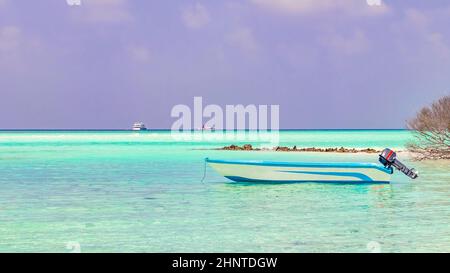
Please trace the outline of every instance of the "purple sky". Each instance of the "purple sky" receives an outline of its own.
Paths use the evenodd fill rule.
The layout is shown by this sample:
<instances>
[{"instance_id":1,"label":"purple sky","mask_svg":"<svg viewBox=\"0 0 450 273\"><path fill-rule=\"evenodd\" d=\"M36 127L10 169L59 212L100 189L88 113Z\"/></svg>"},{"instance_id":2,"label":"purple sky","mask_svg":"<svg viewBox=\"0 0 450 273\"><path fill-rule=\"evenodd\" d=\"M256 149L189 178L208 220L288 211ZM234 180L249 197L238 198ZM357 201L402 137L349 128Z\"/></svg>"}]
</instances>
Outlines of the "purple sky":
<instances>
[{"instance_id":1,"label":"purple sky","mask_svg":"<svg viewBox=\"0 0 450 273\"><path fill-rule=\"evenodd\" d=\"M98 0L81 0L81 6L69 6L65 0L0 0L0 128L129 128L134 121L143 121L151 128L169 128L175 119L170 117L171 108L178 103L193 105L193 96L202 96L205 104L280 104L280 127L285 128L403 128L406 119L411 118L419 108L450 92L450 0L385 0L381 6L369 6L365 0L230 0L226 1Z\"/></svg>"}]
</instances>

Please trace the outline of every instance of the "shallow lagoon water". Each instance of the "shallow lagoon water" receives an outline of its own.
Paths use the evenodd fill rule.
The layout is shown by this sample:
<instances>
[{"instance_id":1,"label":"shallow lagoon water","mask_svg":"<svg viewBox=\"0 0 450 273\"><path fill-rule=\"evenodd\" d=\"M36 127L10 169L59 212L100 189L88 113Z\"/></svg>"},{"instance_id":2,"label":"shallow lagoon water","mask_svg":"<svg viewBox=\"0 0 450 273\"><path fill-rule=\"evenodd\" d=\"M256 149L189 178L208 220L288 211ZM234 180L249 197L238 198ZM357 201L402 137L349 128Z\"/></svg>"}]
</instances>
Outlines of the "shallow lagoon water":
<instances>
[{"instance_id":1,"label":"shallow lagoon water","mask_svg":"<svg viewBox=\"0 0 450 273\"><path fill-rule=\"evenodd\" d=\"M69 245L78 244L82 252L371 252L446 252L450 251L450 166L449 161L412 162L407 158L401 158L420 171L420 179L412 180L398 173L393 176L393 183L389 185L336 185L309 183L287 184L250 184L229 182L208 167L203 184L204 157L227 159L258 159L292 161L324 161L377 162L377 154L349 154L216 151L210 149L227 145L248 143L246 139L233 141L228 139L207 140L203 137L174 142L169 132L162 131L138 133L128 132L51 132L0 132L0 252L70 252ZM304 147L334 147L381 148L389 146L401 150L411 137L408 131L284 131L280 132L280 145ZM262 141L255 140L250 143L258 146Z\"/></svg>"}]
</instances>

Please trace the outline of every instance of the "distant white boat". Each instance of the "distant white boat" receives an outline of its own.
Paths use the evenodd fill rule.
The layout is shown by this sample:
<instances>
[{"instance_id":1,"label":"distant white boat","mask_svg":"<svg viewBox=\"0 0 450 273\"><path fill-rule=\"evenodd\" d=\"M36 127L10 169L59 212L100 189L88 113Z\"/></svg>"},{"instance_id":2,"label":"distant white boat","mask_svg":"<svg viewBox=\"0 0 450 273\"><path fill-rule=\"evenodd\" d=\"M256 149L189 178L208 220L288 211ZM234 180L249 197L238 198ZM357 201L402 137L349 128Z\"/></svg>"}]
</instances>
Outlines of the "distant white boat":
<instances>
[{"instance_id":1,"label":"distant white boat","mask_svg":"<svg viewBox=\"0 0 450 273\"><path fill-rule=\"evenodd\" d=\"M143 131L147 130L147 129L144 123L140 122L135 122L133 125L132 130L135 131Z\"/></svg>"}]
</instances>

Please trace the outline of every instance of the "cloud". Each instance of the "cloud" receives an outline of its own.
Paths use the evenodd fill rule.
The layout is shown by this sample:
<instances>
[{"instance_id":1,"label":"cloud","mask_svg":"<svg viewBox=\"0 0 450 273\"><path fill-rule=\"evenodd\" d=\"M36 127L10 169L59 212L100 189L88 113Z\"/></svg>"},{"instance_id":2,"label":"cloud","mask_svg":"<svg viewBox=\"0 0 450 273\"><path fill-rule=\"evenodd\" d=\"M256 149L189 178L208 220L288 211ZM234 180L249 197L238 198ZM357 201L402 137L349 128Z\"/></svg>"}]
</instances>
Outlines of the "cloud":
<instances>
[{"instance_id":1,"label":"cloud","mask_svg":"<svg viewBox=\"0 0 450 273\"><path fill-rule=\"evenodd\" d=\"M81 8L73 9L81 12L81 18L83 21L95 23L114 23L127 22L132 20L133 18L128 8L128 4L126 0L82 0L82 4Z\"/></svg>"},{"instance_id":2,"label":"cloud","mask_svg":"<svg viewBox=\"0 0 450 273\"><path fill-rule=\"evenodd\" d=\"M370 45L369 41L364 32L360 30L356 30L352 35L348 36L337 35L337 34L332 35L324 40L326 46L330 46L336 50L347 55L351 55L360 54L364 52L368 49Z\"/></svg>"},{"instance_id":3,"label":"cloud","mask_svg":"<svg viewBox=\"0 0 450 273\"><path fill-rule=\"evenodd\" d=\"M15 49L19 46L21 37L21 29L15 26L6 26L0 28L0 52L4 52L13 50Z\"/></svg>"},{"instance_id":4,"label":"cloud","mask_svg":"<svg viewBox=\"0 0 450 273\"><path fill-rule=\"evenodd\" d=\"M404 11L404 19L395 25L393 29L399 37L408 37L415 40L415 47L411 48L411 45L400 41L398 41L398 46L407 54L414 57L419 52L428 55L431 51L440 58L448 60L450 57L450 42L446 38L447 36L443 35L438 29L443 26L436 22L436 18L448 15L446 10L441 10L423 11L411 8Z\"/></svg>"},{"instance_id":5,"label":"cloud","mask_svg":"<svg viewBox=\"0 0 450 273\"><path fill-rule=\"evenodd\" d=\"M128 52L133 60L137 62L146 63L150 60L151 55L149 50L145 47L141 46L137 46L133 45L128 47Z\"/></svg>"},{"instance_id":6,"label":"cloud","mask_svg":"<svg viewBox=\"0 0 450 273\"><path fill-rule=\"evenodd\" d=\"M343 11L350 15L359 15L363 16L380 15L389 11L388 6L383 2L379 5L372 6L363 0L347 0L343 1L335 0L249 0L254 4L270 11L288 15L298 15L313 14L330 10Z\"/></svg>"},{"instance_id":7,"label":"cloud","mask_svg":"<svg viewBox=\"0 0 450 273\"><path fill-rule=\"evenodd\" d=\"M210 16L208 11L204 6L199 3L196 3L195 5L187 8L182 11L182 19L186 27L193 29L197 29L203 27L208 24L210 20Z\"/></svg>"},{"instance_id":8,"label":"cloud","mask_svg":"<svg viewBox=\"0 0 450 273\"><path fill-rule=\"evenodd\" d=\"M441 33L437 32L433 32L433 33L427 35L427 40L430 44L436 53L437 52L442 58L449 59L450 57L450 49L444 38L444 37Z\"/></svg>"},{"instance_id":9,"label":"cloud","mask_svg":"<svg viewBox=\"0 0 450 273\"><path fill-rule=\"evenodd\" d=\"M430 21L426 15L422 12L416 9L414 9L410 8L405 11L405 21L406 21L408 25L416 27L422 29L426 28L430 22Z\"/></svg>"},{"instance_id":10,"label":"cloud","mask_svg":"<svg viewBox=\"0 0 450 273\"><path fill-rule=\"evenodd\" d=\"M258 50L259 46L255 38L251 29L246 27L242 27L235 29L233 32L229 33L226 37L227 42L231 45L239 48L244 51L249 52L254 52Z\"/></svg>"},{"instance_id":11,"label":"cloud","mask_svg":"<svg viewBox=\"0 0 450 273\"><path fill-rule=\"evenodd\" d=\"M290 14L307 13L335 7L339 1L323 0L319 1L315 0L249 0L253 3L267 9L279 12Z\"/></svg>"},{"instance_id":12,"label":"cloud","mask_svg":"<svg viewBox=\"0 0 450 273\"><path fill-rule=\"evenodd\" d=\"M29 34L19 27L12 25L0 27L0 71L5 69L8 73L13 71L17 72L26 70L33 66L34 64L39 62L37 59L43 56L44 46L39 38ZM45 61L49 61L50 56L45 56Z\"/></svg>"}]
</instances>

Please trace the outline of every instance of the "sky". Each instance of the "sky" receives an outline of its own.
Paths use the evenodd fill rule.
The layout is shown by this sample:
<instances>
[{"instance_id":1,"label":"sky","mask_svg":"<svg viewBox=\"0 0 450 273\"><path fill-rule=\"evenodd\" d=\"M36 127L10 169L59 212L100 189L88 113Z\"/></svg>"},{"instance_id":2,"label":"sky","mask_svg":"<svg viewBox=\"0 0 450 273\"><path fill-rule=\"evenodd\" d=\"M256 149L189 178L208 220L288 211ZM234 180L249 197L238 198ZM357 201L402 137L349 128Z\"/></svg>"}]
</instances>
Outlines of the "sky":
<instances>
[{"instance_id":1,"label":"sky","mask_svg":"<svg viewBox=\"0 0 450 273\"><path fill-rule=\"evenodd\" d=\"M178 104L193 105L194 96L202 96L204 104L280 105L280 128L322 129L404 128L406 123L420 108L450 93L450 0L384 0L378 5L378 0L194 0L173 1L151 0L80 0L82 5L69 5L66 0L0 0L0 129L127 129L136 121L144 121L149 128L169 128L176 119L170 116L172 107Z\"/></svg>"}]
</instances>

